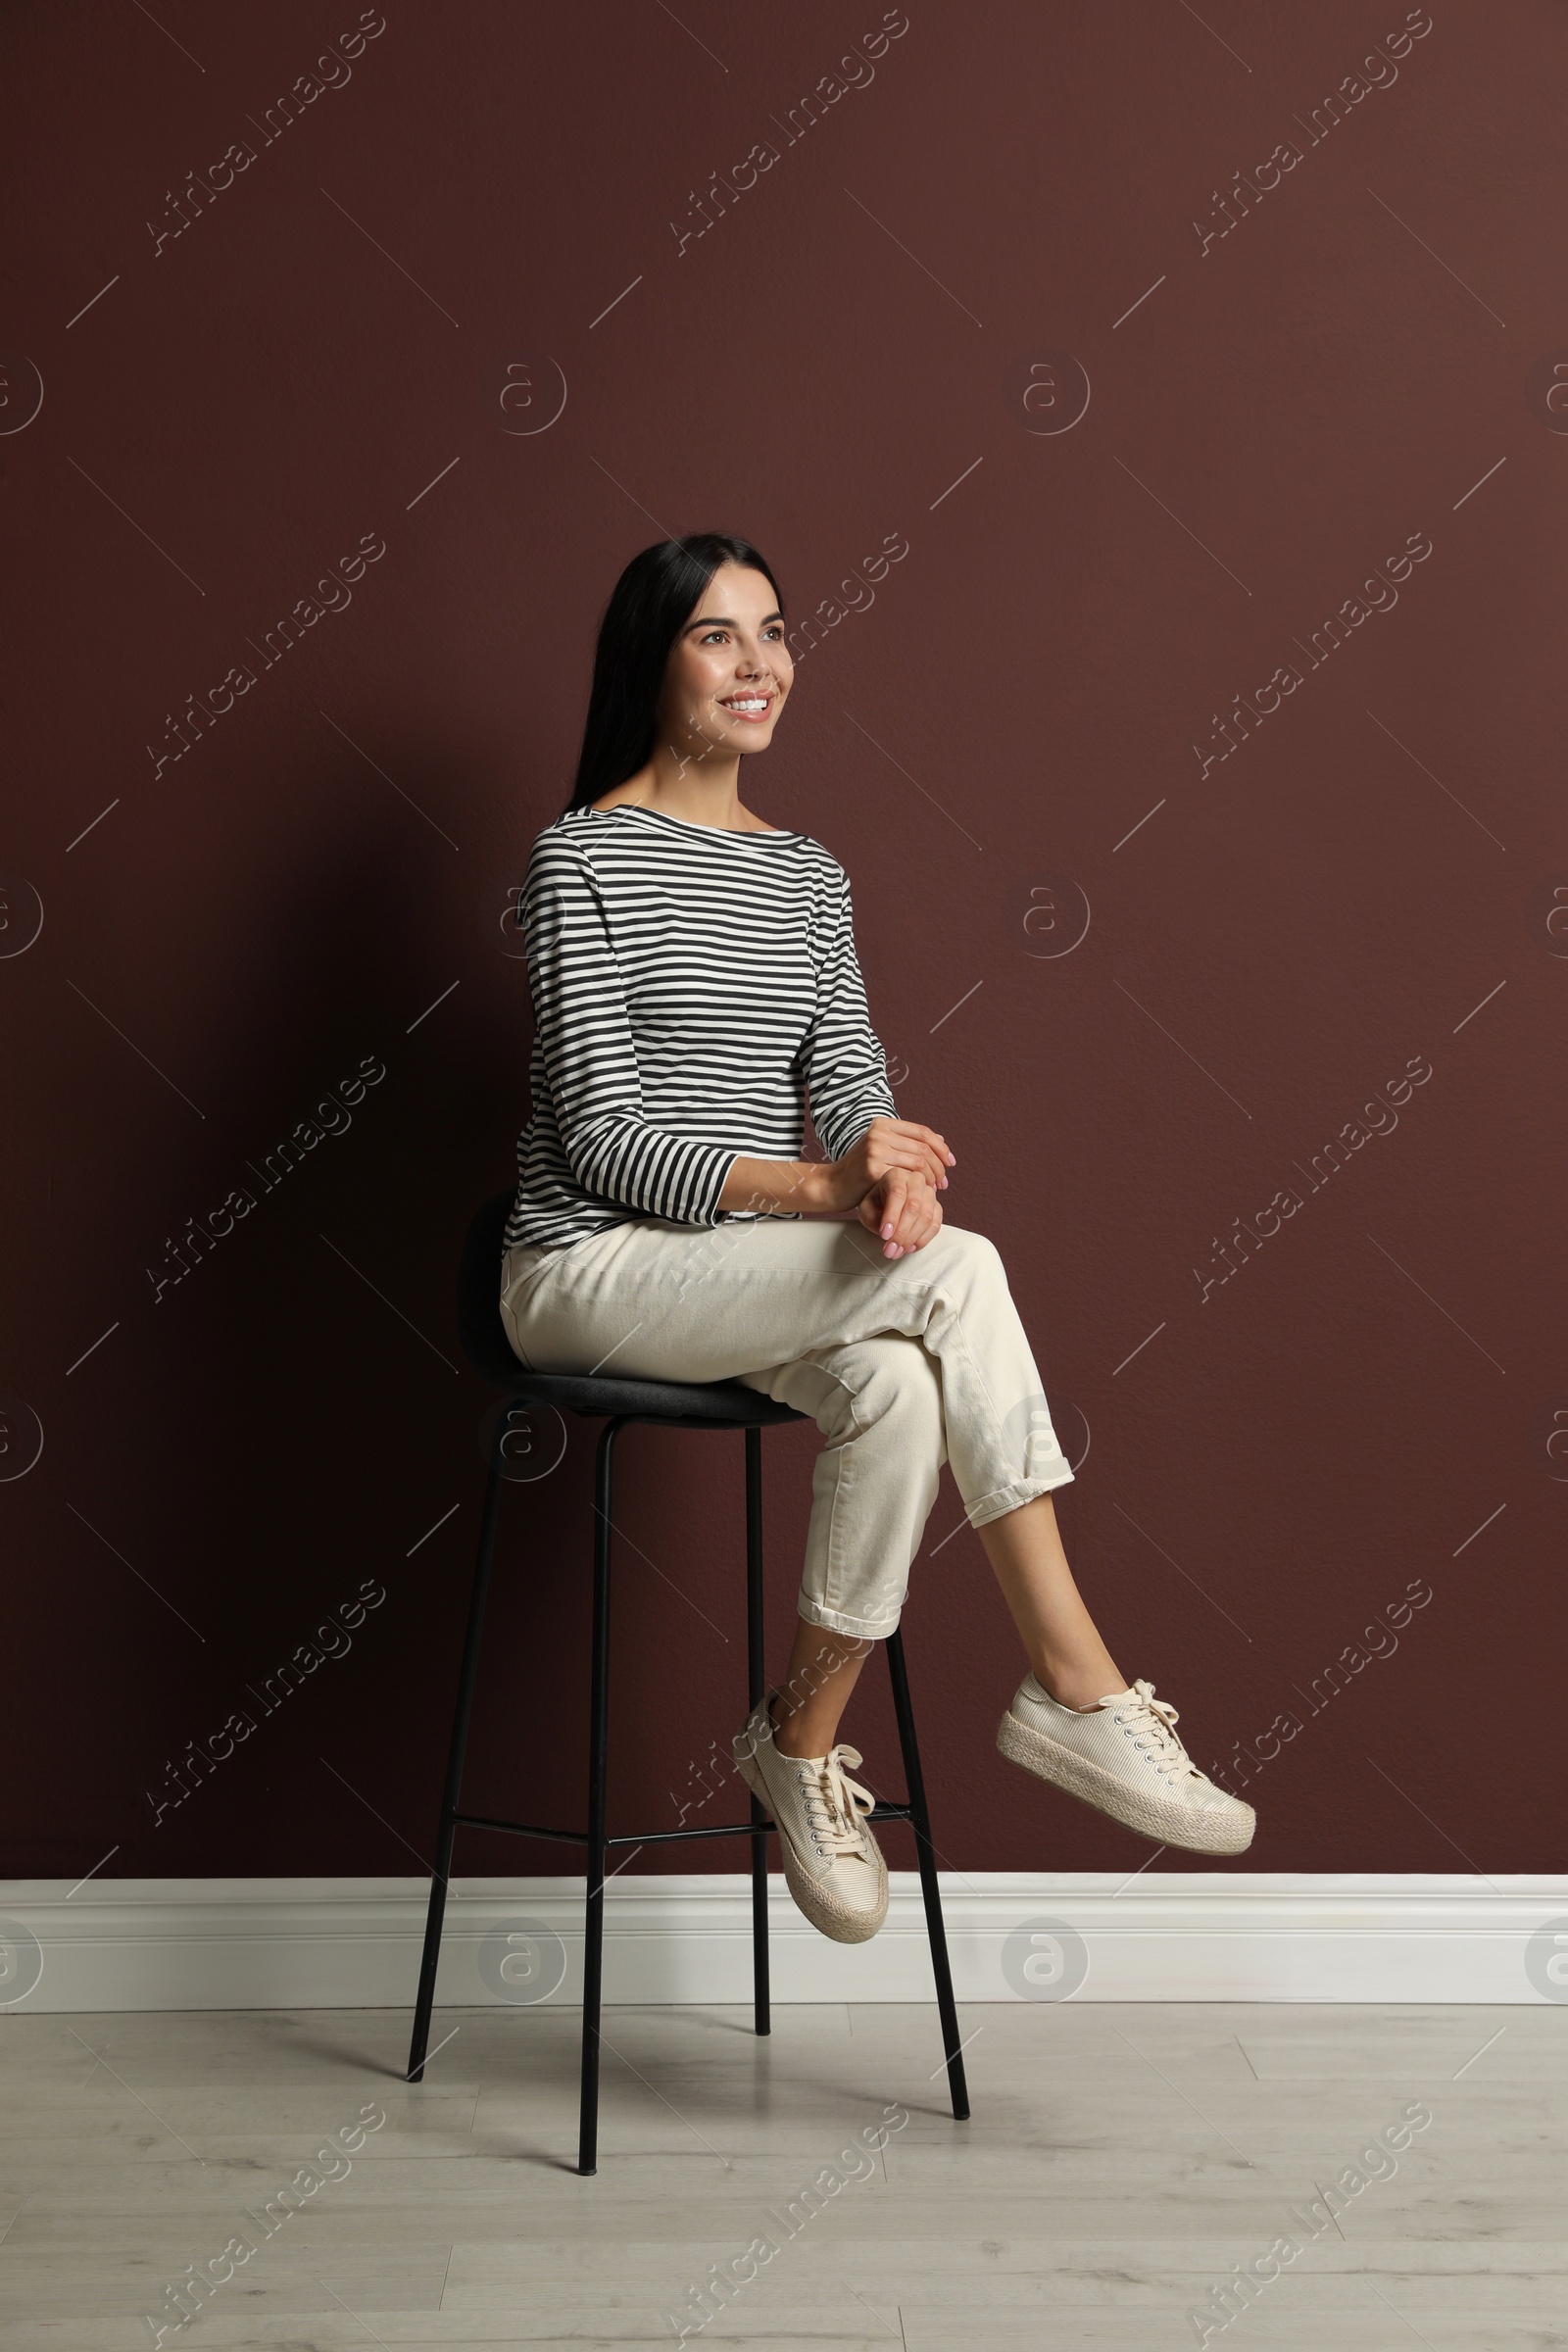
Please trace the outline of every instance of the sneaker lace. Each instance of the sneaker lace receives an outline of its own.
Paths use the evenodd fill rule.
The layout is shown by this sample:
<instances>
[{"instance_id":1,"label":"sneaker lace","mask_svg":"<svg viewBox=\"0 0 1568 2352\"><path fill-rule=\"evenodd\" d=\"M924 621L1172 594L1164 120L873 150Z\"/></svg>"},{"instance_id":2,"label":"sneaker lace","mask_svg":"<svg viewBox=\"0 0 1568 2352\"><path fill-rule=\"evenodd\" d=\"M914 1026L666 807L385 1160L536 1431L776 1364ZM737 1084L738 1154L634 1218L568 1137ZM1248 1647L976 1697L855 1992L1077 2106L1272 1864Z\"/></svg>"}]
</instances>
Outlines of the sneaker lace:
<instances>
[{"instance_id":1,"label":"sneaker lace","mask_svg":"<svg viewBox=\"0 0 1568 2352\"><path fill-rule=\"evenodd\" d=\"M1135 1698L1116 1711L1113 1720L1132 1731L1133 1744L1147 1754L1158 1772L1172 1778L1183 1772L1201 1778L1173 1728L1179 1717L1174 1706L1153 1696L1153 1686L1145 1678L1130 1686Z\"/></svg>"},{"instance_id":2,"label":"sneaker lace","mask_svg":"<svg viewBox=\"0 0 1568 2352\"><path fill-rule=\"evenodd\" d=\"M808 1829L825 1859L864 1857L866 1849L863 1821L876 1803L873 1793L848 1776L845 1765L861 1766L862 1756L851 1746L840 1744L831 1751L814 1774L802 1769L798 1776L803 1787Z\"/></svg>"}]
</instances>

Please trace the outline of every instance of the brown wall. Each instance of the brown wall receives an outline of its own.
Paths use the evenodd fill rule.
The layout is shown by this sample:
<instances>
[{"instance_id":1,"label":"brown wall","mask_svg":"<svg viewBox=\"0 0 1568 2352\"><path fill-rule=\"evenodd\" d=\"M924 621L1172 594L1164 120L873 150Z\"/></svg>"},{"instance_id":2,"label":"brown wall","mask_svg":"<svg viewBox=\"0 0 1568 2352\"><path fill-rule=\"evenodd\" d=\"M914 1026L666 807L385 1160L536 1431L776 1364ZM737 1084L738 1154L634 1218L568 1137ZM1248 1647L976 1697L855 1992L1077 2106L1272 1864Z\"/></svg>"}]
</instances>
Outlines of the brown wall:
<instances>
[{"instance_id":1,"label":"brown wall","mask_svg":"<svg viewBox=\"0 0 1568 2352\"><path fill-rule=\"evenodd\" d=\"M788 118L881 10L387 3L384 28L270 140L266 112L356 20L355 8L110 10L61 1L15 24L4 467L13 588L5 824L6 1306L0 1388L42 1423L42 1457L0 1489L10 1573L8 1871L139 1875L413 1871L428 1851L478 1506L483 1388L456 1361L453 1262L471 1206L507 1182L526 1098L526 972L494 945L506 885L565 792L599 609L624 560L667 529L752 534L806 615L891 538L908 550L803 660L782 744L746 783L764 815L820 834L852 872L871 999L907 1112L942 1124L962 1158L951 1213L999 1242L1065 1430L1091 1450L1062 1509L1071 1548L1120 1661L1172 1695L1205 1766L1293 1713L1301 1728L1251 1773L1257 1869L1524 1871L1560 1867L1560 1728L1533 1678L1560 1643L1568 1380L1561 1363L1560 1029L1560 595L1563 472L1559 18L1544 0L1446 9L1314 133L1313 112L1405 18L1400 6L909 6L906 29L790 144ZM742 1712L739 1440L627 1438L614 1719L621 1821L666 1827ZM945 1858L967 1868L1136 1867L1148 1848L1004 1767L991 1743L1018 1663L979 1547L945 1484L906 1622ZM575 1424L561 1467L512 1495L471 1800L578 1813L590 1435ZM782 1643L796 1582L813 1432L771 1439L770 1596ZM245 1695L368 1581L385 1597L272 1716ZM384 1072L270 1192L251 1170L366 1061ZM166 1767L240 1708L258 1728L154 1827ZM266 633L359 547L385 547L291 649L265 663ZM1414 1585L1427 1601L1314 1712L1312 1682ZM1414 1061L1431 1072L1314 1189L1304 1168ZM1311 634L1414 539L1415 563L1314 666ZM177 1283L167 1245L247 1186L257 1202ZM770 140L778 157L704 234L694 195ZM852 1727L880 1785L898 1780L881 1681ZM1218 1244L1285 1192L1299 1203L1226 1278ZM180 227L174 197L236 142L255 157ZM178 758L173 716L255 674ZM546 1851L473 1840L467 1869L550 1868ZM34 1424L11 1409L5 1463L25 1464Z\"/></svg>"}]
</instances>

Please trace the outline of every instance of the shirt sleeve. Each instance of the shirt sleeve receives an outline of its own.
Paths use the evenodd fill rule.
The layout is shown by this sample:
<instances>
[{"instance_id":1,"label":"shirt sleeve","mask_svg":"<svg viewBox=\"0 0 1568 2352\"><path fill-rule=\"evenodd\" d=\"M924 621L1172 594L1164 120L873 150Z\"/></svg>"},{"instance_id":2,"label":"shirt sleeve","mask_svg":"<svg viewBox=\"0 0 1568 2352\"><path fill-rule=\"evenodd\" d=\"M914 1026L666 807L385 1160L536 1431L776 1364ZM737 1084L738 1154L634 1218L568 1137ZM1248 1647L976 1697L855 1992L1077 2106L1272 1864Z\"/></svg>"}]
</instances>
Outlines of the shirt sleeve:
<instances>
[{"instance_id":1,"label":"shirt sleeve","mask_svg":"<svg viewBox=\"0 0 1568 2352\"><path fill-rule=\"evenodd\" d=\"M621 972L590 866L574 847L546 833L534 845L522 897L521 921L539 1042L561 1142L574 1179L587 1191L654 1216L698 1226L717 1224L719 1196L736 1152L725 1148L678 1137L652 1126L643 1115L640 1072Z\"/></svg>"},{"instance_id":2,"label":"shirt sleeve","mask_svg":"<svg viewBox=\"0 0 1568 2352\"><path fill-rule=\"evenodd\" d=\"M898 1116L887 1077L884 1051L871 1026L854 938L849 877L836 868L817 943L817 1009L799 1055L815 1131L830 1158L841 1159L878 1116Z\"/></svg>"}]
</instances>

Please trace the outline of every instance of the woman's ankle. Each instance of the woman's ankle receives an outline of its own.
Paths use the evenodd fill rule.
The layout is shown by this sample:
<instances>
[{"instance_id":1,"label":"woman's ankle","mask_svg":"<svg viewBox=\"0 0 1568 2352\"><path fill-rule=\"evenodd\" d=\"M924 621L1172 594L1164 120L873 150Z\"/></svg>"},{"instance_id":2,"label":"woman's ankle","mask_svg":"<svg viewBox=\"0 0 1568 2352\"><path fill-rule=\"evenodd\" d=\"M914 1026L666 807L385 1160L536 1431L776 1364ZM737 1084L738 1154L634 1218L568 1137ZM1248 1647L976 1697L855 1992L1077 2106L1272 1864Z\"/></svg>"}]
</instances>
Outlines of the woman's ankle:
<instances>
[{"instance_id":1,"label":"woman's ankle","mask_svg":"<svg viewBox=\"0 0 1568 2352\"><path fill-rule=\"evenodd\" d=\"M1081 1711L1092 1708L1102 1698L1127 1689L1128 1685L1109 1661L1096 1667L1046 1660L1034 1662L1032 1668L1035 1680L1056 1703Z\"/></svg>"},{"instance_id":2,"label":"woman's ankle","mask_svg":"<svg viewBox=\"0 0 1568 2352\"><path fill-rule=\"evenodd\" d=\"M798 1735L792 1737L775 1735L774 1745L776 1752L793 1760L814 1759L830 1753L834 1740L807 1740Z\"/></svg>"},{"instance_id":3,"label":"woman's ankle","mask_svg":"<svg viewBox=\"0 0 1568 2352\"><path fill-rule=\"evenodd\" d=\"M775 1694L769 1708L769 1721L773 1731L775 1748L780 1754L798 1758L815 1758L830 1752L837 1736L837 1723L827 1726L813 1720L808 1708L791 1709L781 1704L783 1696L781 1692Z\"/></svg>"}]
</instances>

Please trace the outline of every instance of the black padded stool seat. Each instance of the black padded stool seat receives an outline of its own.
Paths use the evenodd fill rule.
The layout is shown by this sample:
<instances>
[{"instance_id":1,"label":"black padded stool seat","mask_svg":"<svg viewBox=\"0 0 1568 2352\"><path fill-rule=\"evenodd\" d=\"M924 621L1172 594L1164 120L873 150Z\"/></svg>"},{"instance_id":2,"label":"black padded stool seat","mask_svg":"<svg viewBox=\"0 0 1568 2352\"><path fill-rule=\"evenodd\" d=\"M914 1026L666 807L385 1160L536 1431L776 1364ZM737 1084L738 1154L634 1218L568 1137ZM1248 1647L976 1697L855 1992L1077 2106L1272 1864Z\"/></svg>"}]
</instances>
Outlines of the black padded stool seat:
<instances>
[{"instance_id":1,"label":"black padded stool seat","mask_svg":"<svg viewBox=\"0 0 1568 2352\"><path fill-rule=\"evenodd\" d=\"M442 1807L408 2072L410 2082L423 2079L456 1832L462 1827L584 1847L586 1870L579 2173L597 2170L597 2123L606 1864L610 1848L743 1835L751 1838L755 2031L769 2033L767 1837L778 1834L758 1797L750 1796L748 1821L610 1835L606 1815L609 1716L609 1635L615 1438L626 1424L745 1431L749 1708L759 1704L765 1689L761 1559L761 1430L803 1416L740 1383L694 1384L528 1370L514 1356L499 1312L504 1229L514 1195L508 1191L487 1202L472 1219L460 1263L457 1307L461 1340L471 1365L490 1386L516 1400L606 1420L596 1452L587 1829L566 1829L460 1811L463 1771L498 1523L510 1411L496 1418ZM937 1876L901 1636L896 1630L882 1644L887 1654L908 1795L905 1803L877 1802L871 1822L907 1822L914 1833L950 2094L956 2119L970 2113Z\"/></svg>"}]
</instances>

